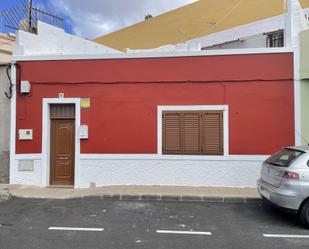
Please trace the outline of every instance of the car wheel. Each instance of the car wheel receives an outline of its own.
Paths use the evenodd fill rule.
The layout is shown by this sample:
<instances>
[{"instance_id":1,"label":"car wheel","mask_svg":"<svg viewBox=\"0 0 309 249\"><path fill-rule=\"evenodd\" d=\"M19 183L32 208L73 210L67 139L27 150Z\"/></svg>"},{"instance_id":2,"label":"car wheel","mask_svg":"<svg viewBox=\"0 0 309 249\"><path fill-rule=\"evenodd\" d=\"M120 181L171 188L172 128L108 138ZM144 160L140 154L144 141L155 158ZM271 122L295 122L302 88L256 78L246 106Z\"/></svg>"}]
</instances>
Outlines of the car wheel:
<instances>
[{"instance_id":1,"label":"car wheel","mask_svg":"<svg viewBox=\"0 0 309 249\"><path fill-rule=\"evenodd\" d=\"M301 206L299 214L299 218L301 223L308 228L309 228L309 200L306 200L304 204Z\"/></svg>"}]
</instances>

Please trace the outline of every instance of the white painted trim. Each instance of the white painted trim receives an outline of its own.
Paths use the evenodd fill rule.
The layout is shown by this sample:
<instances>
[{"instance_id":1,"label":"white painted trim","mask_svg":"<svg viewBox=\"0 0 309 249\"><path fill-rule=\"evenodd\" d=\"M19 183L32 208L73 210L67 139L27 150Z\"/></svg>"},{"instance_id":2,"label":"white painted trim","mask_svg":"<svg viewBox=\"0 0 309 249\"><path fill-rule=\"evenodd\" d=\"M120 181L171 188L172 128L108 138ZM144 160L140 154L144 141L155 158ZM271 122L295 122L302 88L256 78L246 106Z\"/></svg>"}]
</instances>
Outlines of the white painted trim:
<instances>
[{"instance_id":1,"label":"white painted trim","mask_svg":"<svg viewBox=\"0 0 309 249\"><path fill-rule=\"evenodd\" d=\"M300 70L300 52L295 52L294 55L294 112L295 118L294 116L295 128L295 133L294 131L295 137L295 145L298 146L302 144L302 138L300 135L302 131L301 122L301 89Z\"/></svg>"},{"instance_id":2,"label":"white painted trim","mask_svg":"<svg viewBox=\"0 0 309 249\"><path fill-rule=\"evenodd\" d=\"M203 235L210 236L213 234L210 232L194 231L183 231L167 230L158 230L155 232L162 234L174 234L191 235Z\"/></svg>"},{"instance_id":3,"label":"white painted trim","mask_svg":"<svg viewBox=\"0 0 309 249\"><path fill-rule=\"evenodd\" d=\"M73 227L49 227L48 230L52 230L65 231L81 231L100 232L104 231L104 228L89 228Z\"/></svg>"},{"instance_id":4,"label":"white painted trim","mask_svg":"<svg viewBox=\"0 0 309 249\"><path fill-rule=\"evenodd\" d=\"M173 160L178 161L176 160L187 161L263 161L269 157L269 155L239 155L217 156L207 156L185 155L170 155L148 154L81 154L80 157L81 160Z\"/></svg>"},{"instance_id":5,"label":"white painted trim","mask_svg":"<svg viewBox=\"0 0 309 249\"><path fill-rule=\"evenodd\" d=\"M263 237L270 238L288 238L303 239L309 239L309 235L297 235L281 234L263 234Z\"/></svg>"},{"instance_id":6,"label":"white painted trim","mask_svg":"<svg viewBox=\"0 0 309 249\"><path fill-rule=\"evenodd\" d=\"M262 54L285 53L290 53L294 51L289 48L250 48L248 49L232 49L210 50L195 51L185 52L160 52L133 54L91 54L69 55L53 55L31 56L13 56L12 60L16 62L19 61L42 61L49 60L47 61L62 60L84 60L107 59L127 59L150 58L157 58L180 57L208 56L225 55L239 55Z\"/></svg>"},{"instance_id":7,"label":"white painted trim","mask_svg":"<svg viewBox=\"0 0 309 249\"><path fill-rule=\"evenodd\" d=\"M79 188L80 184L80 140L78 134L79 134L80 120L80 98L43 98L43 115L42 138L42 177L41 186L48 186L50 177L50 157L49 153L50 149L50 129L49 106L51 104L75 104L75 168L74 177L75 175L74 184L74 188Z\"/></svg>"},{"instance_id":8,"label":"white painted trim","mask_svg":"<svg viewBox=\"0 0 309 249\"><path fill-rule=\"evenodd\" d=\"M42 158L42 154L40 153L36 154L15 154L15 160L41 160Z\"/></svg>"},{"instance_id":9,"label":"white painted trim","mask_svg":"<svg viewBox=\"0 0 309 249\"><path fill-rule=\"evenodd\" d=\"M10 160L9 181L10 183L14 183L14 176L13 172L14 172L13 168L15 165L14 161L15 161L16 141L16 68L15 64L11 64L11 80L13 85L12 88L11 108L10 119Z\"/></svg>"},{"instance_id":10,"label":"white painted trim","mask_svg":"<svg viewBox=\"0 0 309 249\"><path fill-rule=\"evenodd\" d=\"M223 111L223 124L224 128L223 132L224 150L224 156L230 155L229 154L229 137L228 132L229 134L228 115L228 105L193 105L191 106L187 105L185 106L158 106L157 109L157 153L158 155L162 155L162 114L163 111L216 111L218 110ZM182 156L184 155L180 155L178 156Z\"/></svg>"}]
</instances>

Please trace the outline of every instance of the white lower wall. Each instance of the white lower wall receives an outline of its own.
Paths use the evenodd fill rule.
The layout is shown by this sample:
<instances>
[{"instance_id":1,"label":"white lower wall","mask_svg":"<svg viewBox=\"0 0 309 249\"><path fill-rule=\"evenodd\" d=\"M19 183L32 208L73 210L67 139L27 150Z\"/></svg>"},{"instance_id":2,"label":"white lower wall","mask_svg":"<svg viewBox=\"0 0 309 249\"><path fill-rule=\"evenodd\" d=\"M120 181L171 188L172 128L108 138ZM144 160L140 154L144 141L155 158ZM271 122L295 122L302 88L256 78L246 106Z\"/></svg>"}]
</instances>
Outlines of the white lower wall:
<instances>
[{"instance_id":1,"label":"white lower wall","mask_svg":"<svg viewBox=\"0 0 309 249\"><path fill-rule=\"evenodd\" d=\"M178 156L140 155L127 155L123 156L111 155L91 155L81 155L80 166L79 172L76 169L75 173L79 178L79 185L74 186L81 188L89 188L92 183L97 187L115 185L141 185L174 186L212 186L235 187L255 187L257 178L259 177L260 168L262 161L266 159L266 156L242 156L210 157L204 158L201 156L185 156L182 158ZM13 160L14 163L11 168L10 184L34 185L44 187L42 184L42 177L47 177L42 175L42 154L30 156L20 155ZM24 161L29 160L33 162L33 171L23 171L18 167L19 161Z\"/></svg>"},{"instance_id":2,"label":"white lower wall","mask_svg":"<svg viewBox=\"0 0 309 249\"><path fill-rule=\"evenodd\" d=\"M91 182L96 184L96 186L119 185L157 185L180 186L204 186L247 187L256 187L256 181L259 176L261 161L225 161L183 160L81 160L81 188L89 188Z\"/></svg>"},{"instance_id":3,"label":"white lower wall","mask_svg":"<svg viewBox=\"0 0 309 249\"><path fill-rule=\"evenodd\" d=\"M18 166L20 160L14 160L10 168L10 184L14 184L27 185L41 186L41 179L42 175L41 171L42 167L42 160L32 160L33 162L33 171L19 171ZM25 159L28 160L30 159Z\"/></svg>"}]
</instances>

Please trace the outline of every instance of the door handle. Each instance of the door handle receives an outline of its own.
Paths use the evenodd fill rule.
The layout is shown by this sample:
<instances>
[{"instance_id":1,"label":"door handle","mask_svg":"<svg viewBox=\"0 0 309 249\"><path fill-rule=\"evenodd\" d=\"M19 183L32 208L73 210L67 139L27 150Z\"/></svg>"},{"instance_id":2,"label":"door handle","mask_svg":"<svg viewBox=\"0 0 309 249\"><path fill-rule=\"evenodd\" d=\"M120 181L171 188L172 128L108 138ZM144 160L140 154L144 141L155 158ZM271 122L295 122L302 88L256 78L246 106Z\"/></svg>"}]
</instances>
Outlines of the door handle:
<instances>
[{"instance_id":1,"label":"door handle","mask_svg":"<svg viewBox=\"0 0 309 249\"><path fill-rule=\"evenodd\" d=\"M68 160L70 158L66 157L59 157L59 160Z\"/></svg>"}]
</instances>

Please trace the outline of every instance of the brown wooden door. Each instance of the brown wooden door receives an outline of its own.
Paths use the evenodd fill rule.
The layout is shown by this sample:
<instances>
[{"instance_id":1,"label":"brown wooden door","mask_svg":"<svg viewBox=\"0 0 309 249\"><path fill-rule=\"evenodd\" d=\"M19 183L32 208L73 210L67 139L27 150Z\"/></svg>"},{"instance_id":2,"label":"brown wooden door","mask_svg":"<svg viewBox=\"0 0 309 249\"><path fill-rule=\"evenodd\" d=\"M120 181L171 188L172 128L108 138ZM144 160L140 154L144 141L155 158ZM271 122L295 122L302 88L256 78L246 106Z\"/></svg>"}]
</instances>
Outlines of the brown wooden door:
<instances>
[{"instance_id":1,"label":"brown wooden door","mask_svg":"<svg viewBox=\"0 0 309 249\"><path fill-rule=\"evenodd\" d=\"M51 119L51 160L50 185L74 185L74 168L75 146L75 119Z\"/></svg>"}]
</instances>

